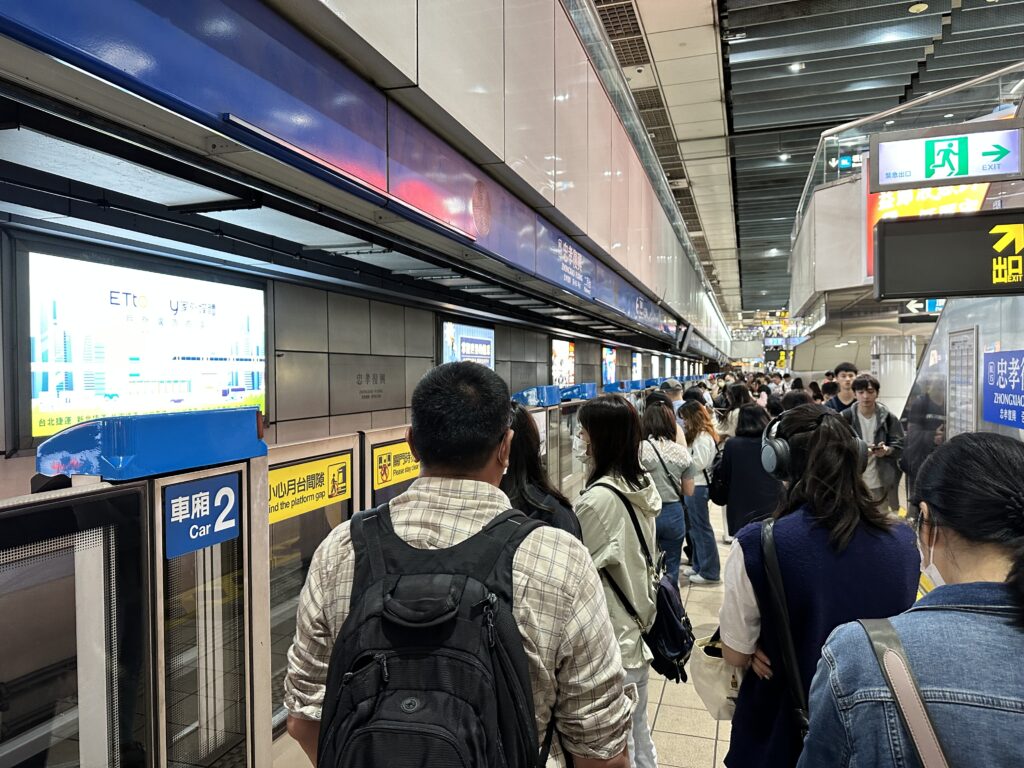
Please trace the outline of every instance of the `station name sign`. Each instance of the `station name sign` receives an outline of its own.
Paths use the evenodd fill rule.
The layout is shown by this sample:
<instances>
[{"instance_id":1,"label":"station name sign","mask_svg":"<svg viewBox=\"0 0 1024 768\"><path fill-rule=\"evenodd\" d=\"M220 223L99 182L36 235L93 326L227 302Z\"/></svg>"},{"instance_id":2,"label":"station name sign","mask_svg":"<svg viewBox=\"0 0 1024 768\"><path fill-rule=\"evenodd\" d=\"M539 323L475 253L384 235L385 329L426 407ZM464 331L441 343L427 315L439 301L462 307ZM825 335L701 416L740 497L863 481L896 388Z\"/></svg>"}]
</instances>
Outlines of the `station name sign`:
<instances>
[{"instance_id":1,"label":"station name sign","mask_svg":"<svg viewBox=\"0 0 1024 768\"><path fill-rule=\"evenodd\" d=\"M1024 210L1005 211L1001 210L936 218L912 220L884 220L876 227L876 248L878 263L875 277L876 297L880 299L919 299L939 297L1011 295L1024 295Z\"/></svg>"},{"instance_id":2,"label":"station name sign","mask_svg":"<svg viewBox=\"0 0 1024 768\"><path fill-rule=\"evenodd\" d=\"M871 138L870 191L874 193L890 190L968 184L1022 178L1022 129L1020 125L1001 120L964 125L935 127L917 130L877 134Z\"/></svg>"}]
</instances>

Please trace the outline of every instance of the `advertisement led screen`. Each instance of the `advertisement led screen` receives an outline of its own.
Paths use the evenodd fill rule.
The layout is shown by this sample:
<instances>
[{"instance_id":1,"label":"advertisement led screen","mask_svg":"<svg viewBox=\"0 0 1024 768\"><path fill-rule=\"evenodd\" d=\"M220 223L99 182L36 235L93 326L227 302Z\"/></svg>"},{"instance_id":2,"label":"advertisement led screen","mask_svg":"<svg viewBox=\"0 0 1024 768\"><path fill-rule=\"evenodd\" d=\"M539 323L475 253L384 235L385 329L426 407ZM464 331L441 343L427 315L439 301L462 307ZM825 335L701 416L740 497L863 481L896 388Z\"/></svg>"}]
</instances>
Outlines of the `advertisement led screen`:
<instances>
[{"instance_id":1,"label":"advertisement led screen","mask_svg":"<svg viewBox=\"0 0 1024 768\"><path fill-rule=\"evenodd\" d=\"M665 357L664 362L663 371L666 378L672 377L673 373L672 364L672 359L669 357Z\"/></svg>"},{"instance_id":2,"label":"advertisement led screen","mask_svg":"<svg viewBox=\"0 0 1024 768\"><path fill-rule=\"evenodd\" d=\"M617 352L616 348L607 346L602 348L602 384L609 384L616 381L616 374Z\"/></svg>"},{"instance_id":3,"label":"advertisement led screen","mask_svg":"<svg viewBox=\"0 0 1024 768\"><path fill-rule=\"evenodd\" d=\"M552 342L552 383L557 386L571 386L575 384L575 343L570 341L555 339Z\"/></svg>"},{"instance_id":4,"label":"advertisement led screen","mask_svg":"<svg viewBox=\"0 0 1024 768\"><path fill-rule=\"evenodd\" d=\"M29 321L32 437L50 436L71 425L101 417L254 406L265 409L265 315L263 290L255 289L30 252Z\"/></svg>"},{"instance_id":5,"label":"advertisement led screen","mask_svg":"<svg viewBox=\"0 0 1024 768\"><path fill-rule=\"evenodd\" d=\"M652 378L660 378L660 358L655 355L651 355L652 374Z\"/></svg>"},{"instance_id":6,"label":"advertisement led screen","mask_svg":"<svg viewBox=\"0 0 1024 768\"><path fill-rule=\"evenodd\" d=\"M642 353L638 352L633 352L632 355L631 376L631 380L639 380L643 379Z\"/></svg>"},{"instance_id":7,"label":"advertisement led screen","mask_svg":"<svg viewBox=\"0 0 1024 768\"><path fill-rule=\"evenodd\" d=\"M448 321L442 323L442 363L468 361L477 362L494 370L494 329L460 324Z\"/></svg>"}]
</instances>

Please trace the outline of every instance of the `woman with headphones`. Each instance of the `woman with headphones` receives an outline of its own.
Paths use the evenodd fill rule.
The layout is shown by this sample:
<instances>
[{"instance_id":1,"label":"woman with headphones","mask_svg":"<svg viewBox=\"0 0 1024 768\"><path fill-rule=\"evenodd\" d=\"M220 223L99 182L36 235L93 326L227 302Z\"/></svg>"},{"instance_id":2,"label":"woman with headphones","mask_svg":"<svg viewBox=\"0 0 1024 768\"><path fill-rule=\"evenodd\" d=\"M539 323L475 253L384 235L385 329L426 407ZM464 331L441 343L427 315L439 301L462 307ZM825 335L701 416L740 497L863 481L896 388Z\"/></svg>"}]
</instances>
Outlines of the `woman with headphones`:
<instances>
[{"instance_id":1,"label":"woman with headphones","mask_svg":"<svg viewBox=\"0 0 1024 768\"><path fill-rule=\"evenodd\" d=\"M916 598L920 561L912 528L876 508L861 476L868 448L837 413L818 405L803 405L769 422L762 437L761 463L766 471L786 483L786 496L771 522L793 652L786 655L796 663L783 665L783 622L775 619L783 614L759 607L773 605L762 541L762 523L752 523L738 531L724 570L724 596L719 618L725 661L750 670L741 685L733 718L731 744L724 764L730 768L789 768L799 759L806 720L806 698L825 640L836 626L858 619L888 617L906 610Z\"/></svg>"}]
</instances>

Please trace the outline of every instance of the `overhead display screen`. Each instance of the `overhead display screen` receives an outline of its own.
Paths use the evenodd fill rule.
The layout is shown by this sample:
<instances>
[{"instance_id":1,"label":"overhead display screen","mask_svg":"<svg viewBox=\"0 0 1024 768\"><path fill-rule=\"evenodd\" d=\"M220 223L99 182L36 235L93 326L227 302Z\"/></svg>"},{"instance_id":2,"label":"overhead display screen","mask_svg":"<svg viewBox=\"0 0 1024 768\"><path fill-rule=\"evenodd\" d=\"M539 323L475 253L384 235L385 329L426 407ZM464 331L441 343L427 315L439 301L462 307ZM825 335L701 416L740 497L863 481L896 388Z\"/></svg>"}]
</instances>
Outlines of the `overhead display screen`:
<instances>
[{"instance_id":1,"label":"overhead display screen","mask_svg":"<svg viewBox=\"0 0 1024 768\"><path fill-rule=\"evenodd\" d=\"M1024 289L1024 212L1008 210L917 220L885 220L877 226L878 263L876 273L876 297L883 299L922 299L935 297L1017 295Z\"/></svg>"},{"instance_id":2,"label":"overhead display screen","mask_svg":"<svg viewBox=\"0 0 1024 768\"><path fill-rule=\"evenodd\" d=\"M639 380L643 379L642 353L638 352L633 352L632 355L631 376L632 380Z\"/></svg>"},{"instance_id":3,"label":"overhead display screen","mask_svg":"<svg viewBox=\"0 0 1024 768\"><path fill-rule=\"evenodd\" d=\"M264 294L262 290L32 252L29 256L29 323L32 437L46 437L81 422L101 417L255 406L265 411L266 348Z\"/></svg>"},{"instance_id":4,"label":"overhead display screen","mask_svg":"<svg viewBox=\"0 0 1024 768\"><path fill-rule=\"evenodd\" d=\"M575 343L567 340L555 339L552 342L552 383L557 386L571 386L575 384Z\"/></svg>"},{"instance_id":5,"label":"overhead display screen","mask_svg":"<svg viewBox=\"0 0 1024 768\"><path fill-rule=\"evenodd\" d=\"M446 321L442 325L442 363L469 361L476 362L493 369L495 364L494 355L494 329L467 325Z\"/></svg>"},{"instance_id":6,"label":"overhead display screen","mask_svg":"<svg viewBox=\"0 0 1024 768\"><path fill-rule=\"evenodd\" d=\"M616 381L616 374L617 352L616 348L606 346L602 348L602 384L610 384Z\"/></svg>"}]
</instances>

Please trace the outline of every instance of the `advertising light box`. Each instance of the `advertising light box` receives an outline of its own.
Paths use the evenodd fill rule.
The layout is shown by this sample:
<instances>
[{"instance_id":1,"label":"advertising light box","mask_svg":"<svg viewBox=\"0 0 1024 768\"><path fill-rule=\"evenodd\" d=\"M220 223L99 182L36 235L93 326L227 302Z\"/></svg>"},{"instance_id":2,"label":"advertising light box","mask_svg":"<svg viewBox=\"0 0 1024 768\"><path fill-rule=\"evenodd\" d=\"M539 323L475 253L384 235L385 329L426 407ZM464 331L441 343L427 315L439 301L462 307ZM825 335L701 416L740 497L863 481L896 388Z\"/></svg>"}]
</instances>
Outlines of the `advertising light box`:
<instances>
[{"instance_id":1,"label":"advertising light box","mask_svg":"<svg viewBox=\"0 0 1024 768\"><path fill-rule=\"evenodd\" d=\"M606 346L602 348L602 384L606 385L616 381L616 374L617 352L616 348Z\"/></svg>"},{"instance_id":2,"label":"advertising light box","mask_svg":"<svg viewBox=\"0 0 1024 768\"><path fill-rule=\"evenodd\" d=\"M651 358L652 374L652 378L656 379L661 377L660 370L660 358L656 355L652 355Z\"/></svg>"},{"instance_id":3,"label":"advertising light box","mask_svg":"<svg viewBox=\"0 0 1024 768\"><path fill-rule=\"evenodd\" d=\"M494 329L460 324L448 321L442 323L442 363L468 361L477 362L494 370Z\"/></svg>"},{"instance_id":4,"label":"advertising light box","mask_svg":"<svg viewBox=\"0 0 1024 768\"><path fill-rule=\"evenodd\" d=\"M632 381L644 379L643 375L642 353L638 352L632 352L631 377Z\"/></svg>"},{"instance_id":5,"label":"advertising light box","mask_svg":"<svg viewBox=\"0 0 1024 768\"><path fill-rule=\"evenodd\" d=\"M555 339L551 343L552 352L551 356L552 364L552 383L559 387L571 386L575 384L575 343L567 340Z\"/></svg>"},{"instance_id":6,"label":"advertising light box","mask_svg":"<svg viewBox=\"0 0 1024 768\"><path fill-rule=\"evenodd\" d=\"M74 424L101 417L255 406L265 411L265 310L262 290L32 252L29 256L29 324L32 437L46 437Z\"/></svg>"}]
</instances>

